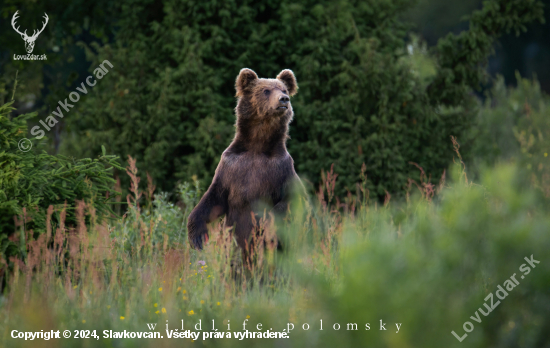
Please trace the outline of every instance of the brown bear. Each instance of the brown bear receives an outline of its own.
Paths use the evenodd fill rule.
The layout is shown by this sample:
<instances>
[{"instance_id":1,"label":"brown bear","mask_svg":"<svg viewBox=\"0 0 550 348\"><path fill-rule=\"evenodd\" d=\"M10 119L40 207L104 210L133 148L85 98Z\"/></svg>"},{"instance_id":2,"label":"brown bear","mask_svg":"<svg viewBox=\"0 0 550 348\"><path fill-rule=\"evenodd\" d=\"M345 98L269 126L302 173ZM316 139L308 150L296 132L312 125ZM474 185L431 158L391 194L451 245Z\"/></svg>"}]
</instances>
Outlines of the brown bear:
<instances>
[{"instance_id":1,"label":"brown bear","mask_svg":"<svg viewBox=\"0 0 550 348\"><path fill-rule=\"evenodd\" d=\"M194 249L202 249L203 243L208 240L207 224L225 214L225 227L233 227L235 237L240 248L244 251L253 230L252 212L259 215L267 208L276 215L281 216L287 212L289 200L297 187L300 194L305 194L304 188L294 169L294 163L286 147L289 125L293 117L293 110L289 98L297 93L298 88L295 76L291 70L282 70L275 79L259 78L254 71L246 68L241 70L236 80L236 95L238 99L236 109L236 134L230 145L223 153L210 187L189 216L187 225L189 242Z\"/></svg>"}]
</instances>

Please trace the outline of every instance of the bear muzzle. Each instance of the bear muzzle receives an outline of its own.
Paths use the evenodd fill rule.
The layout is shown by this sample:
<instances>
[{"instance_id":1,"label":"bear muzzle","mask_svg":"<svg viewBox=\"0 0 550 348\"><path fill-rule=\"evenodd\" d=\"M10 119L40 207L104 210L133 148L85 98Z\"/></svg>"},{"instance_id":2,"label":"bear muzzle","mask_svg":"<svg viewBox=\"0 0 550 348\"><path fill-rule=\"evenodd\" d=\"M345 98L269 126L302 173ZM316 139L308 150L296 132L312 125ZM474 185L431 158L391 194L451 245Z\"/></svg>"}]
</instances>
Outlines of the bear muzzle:
<instances>
[{"instance_id":1,"label":"bear muzzle","mask_svg":"<svg viewBox=\"0 0 550 348\"><path fill-rule=\"evenodd\" d=\"M276 108L279 110L288 110L290 100L288 96L286 95L282 95L279 99L279 106Z\"/></svg>"}]
</instances>

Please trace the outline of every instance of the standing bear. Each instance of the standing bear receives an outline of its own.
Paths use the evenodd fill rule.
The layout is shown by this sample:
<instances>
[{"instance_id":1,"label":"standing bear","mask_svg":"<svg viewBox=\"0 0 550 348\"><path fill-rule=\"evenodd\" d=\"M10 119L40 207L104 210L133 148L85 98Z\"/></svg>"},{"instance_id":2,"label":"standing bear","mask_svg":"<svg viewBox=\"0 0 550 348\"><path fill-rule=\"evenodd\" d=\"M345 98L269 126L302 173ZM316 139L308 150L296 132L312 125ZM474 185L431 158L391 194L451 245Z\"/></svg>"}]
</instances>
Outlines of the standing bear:
<instances>
[{"instance_id":1,"label":"standing bear","mask_svg":"<svg viewBox=\"0 0 550 348\"><path fill-rule=\"evenodd\" d=\"M244 251L253 230L252 212L260 215L266 208L276 215L283 215L287 212L290 199L296 188L302 193L306 192L294 169L294 163L286 147L288 136L289 124L292 120L293 114L290 99L298 90L296 79L292 71L287 69L280 72L276 79L259 78L254 71L246 68L241 70L236 80L236 96L238 100L236 108L236 133L234 139L222 155L211 185L189 216L187 225L189 242L194 249L202 249L204 242L208 240L207 224L225 214L225 228L234 227L234 235L240 248Z\"/></svg>"}]
</instances>

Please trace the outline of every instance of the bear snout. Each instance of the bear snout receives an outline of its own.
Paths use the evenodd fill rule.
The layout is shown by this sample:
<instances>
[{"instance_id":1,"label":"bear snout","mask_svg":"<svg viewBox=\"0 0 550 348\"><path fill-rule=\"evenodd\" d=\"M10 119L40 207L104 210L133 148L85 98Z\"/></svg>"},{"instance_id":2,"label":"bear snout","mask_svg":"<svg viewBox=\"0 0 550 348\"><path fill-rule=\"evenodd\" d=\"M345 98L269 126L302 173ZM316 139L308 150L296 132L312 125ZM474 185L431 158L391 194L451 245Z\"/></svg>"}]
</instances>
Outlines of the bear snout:
<instances>
[{"instance_id":1,"label":"bear snout","mask_svg":"<svg viewBox=\"0 0 550 348\"><path fill-rule=\"evenodd\" d=\"M278 109L288 109L288 105L290 100L288 96L286 95L282 95L279 99Z\"/></svg>"}]
</instances>

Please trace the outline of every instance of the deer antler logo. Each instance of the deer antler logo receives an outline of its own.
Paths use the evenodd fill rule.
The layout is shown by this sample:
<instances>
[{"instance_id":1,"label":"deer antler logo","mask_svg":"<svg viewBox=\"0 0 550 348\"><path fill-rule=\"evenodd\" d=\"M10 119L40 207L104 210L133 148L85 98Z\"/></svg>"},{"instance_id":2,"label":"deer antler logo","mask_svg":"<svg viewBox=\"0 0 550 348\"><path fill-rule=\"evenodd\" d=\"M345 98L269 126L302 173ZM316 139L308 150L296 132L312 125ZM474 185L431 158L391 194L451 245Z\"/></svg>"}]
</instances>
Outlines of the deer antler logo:
<instances>
[{"instance_id":1,"label":"deer antler logo","mask_svg":"<svg viewBox=\"0 0 550 348\"><path fill-rule=\"evenodd\" d=\"M21 35L22 39L25 41L25 45L26 51L30 54L33 50L35 45L35 41L40 33L44 30L47 24L49 19L46 13L44 15L45 22L43 22L43 27L39 31L35 30L33 31L33 35L29 37L26 33L26 29L23 33L19 31L19 27L16 28L16 23L18 12L17 10L16 13L13 15L11 23L14 30Z\"/></svg>"}]
</instances>

